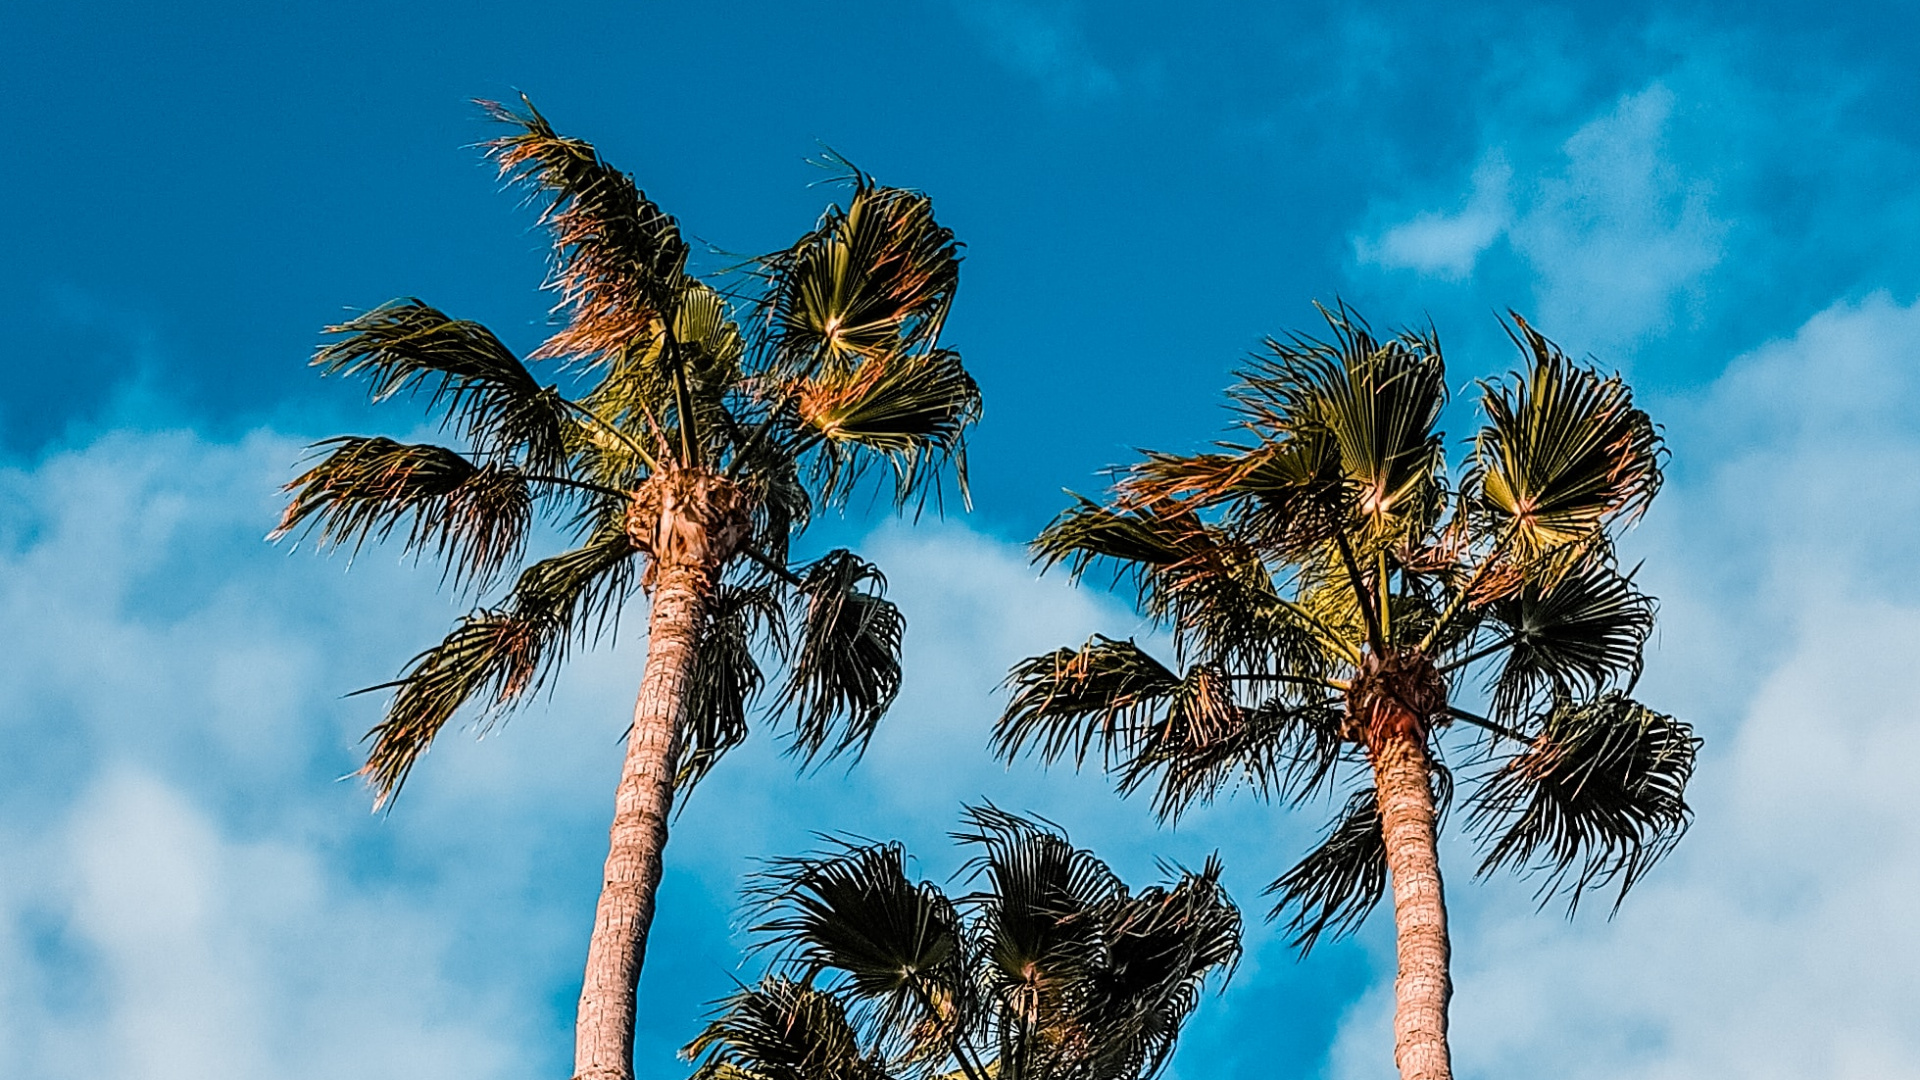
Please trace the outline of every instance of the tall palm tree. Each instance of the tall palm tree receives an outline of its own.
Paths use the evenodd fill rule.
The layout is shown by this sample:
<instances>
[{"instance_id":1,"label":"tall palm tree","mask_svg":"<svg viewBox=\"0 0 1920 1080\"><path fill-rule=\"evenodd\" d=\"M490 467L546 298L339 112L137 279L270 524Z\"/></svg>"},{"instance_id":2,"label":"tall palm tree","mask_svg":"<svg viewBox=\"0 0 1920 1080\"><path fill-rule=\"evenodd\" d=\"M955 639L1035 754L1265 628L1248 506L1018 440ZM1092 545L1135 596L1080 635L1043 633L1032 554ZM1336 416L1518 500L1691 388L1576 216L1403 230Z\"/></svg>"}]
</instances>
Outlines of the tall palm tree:
<instances>
[{"instance_id":1,"label":"tall palm tree","mask_svg":"<svg viewBox=\"0 0 1920 1080\"><path fill-rule=\"evenodd\" d=\"M1240 915L1219 884L1219 862L1133 894L1104 863L1046 825L988 807L970 809L958 840L978 851L963 872L983 886L959 898L906 874L906 854L899 843L848 843L824 854L776 862L752 890L765 917L755 930L778 959L764 979L724 1000L719 1014L683 1053L700 1061L694 1080L888 1080L939 1075L954 1080L1142 1080L1162 1070L1210 975L1230 973L1240 954Z\"/></svg>"},{"instance_id":2,"label":"tall palm tree","mask_svg":"<svg viewBox=\"0 0 1920 1080\"><path fill-rule=\"evenodd\" d=\"M577 1019L576 1076L584 1080L631 1077L635 997L672 805L748 734L748 713L767 683L757 657L777 656L788 671L772 702L802 760L860 752L897 692L903 622L876 568L844 549L795 564L789 547L819 505L840 505L877 464L890 471L898 504L935 495L947 464L955 465L964 495L964 434L981 410L977 386L939 336L958 282L959 244L934 218L929 198L850 173L850 196L789 248L753 262L731 292L693 276L679 225L583 141L559 135L539 112L480 103L512 132L484 145L504 177L527 188L552 236L557 329L528 359L553 363L548 384L489 331L407 298L334 327L313 362L327 373L369 378L373 400L422 395L466 450L350 435L321 443L325 456L295 480L278 535L309 528L324 543L353 546L403 530L406 547L441 559L454 583L483 591L522 566L504 597L471 613L400 675L363 767L379 805L391 799L449 718L469 703L489 718L529 698L574 647L609 631L626 599L649 595L647 652L619 787ZM571 551L522 565L530 531L543 519L574 539Z\"/></svg>"},{"instance_id":3,"label":"tall palm tree","mask_svg":"<svg viewBox=\"0 0 1920 1080\"><path fill-rule=\"evenodd\" d=\"M1521 371L1479 385L1484 421L1457 473L1449 470L1439 422L1448 394L1440 345L1430 330L1379 339L1345 306L1326 314L1330 337L1271 340L1231 389L1238 439L1189 455L1151 453L1118 476L1106 505L1080 499L1035 540L1036 559L1080 575L1099 562L1136 584L1142 611L1171 629L1172 665L1132 641L1104 637L1021 662L1008 679L1014 693L994 735L998 752L1083 761L1096 746L1123 793L1151 785L1163 819L1241 783L1262 797L1296 803L1339 784L1348 764L1360 774L1324 842L1272 885L1297 947L1355 929L1391 886L1397 933L1396 1062L1406 1080L1448 1078L1449 939L1435 838L1455 788L1446 746L1475 771L1467 821L1483 846L1482 875L1503 867L1544 872L1541 900L1617 884L1620 896L1678 841L1691 819L1684 795L1698 744L1687 725L1630 699L1655 605L1615 563L1614 535L1643 512L1661 485L1662 439L1623 381L1573 362L1517 315L1511 331L1524 356ZM1483 713L1455 703L1478 685L1486 693Z\"/></svg>"}]
</instances>

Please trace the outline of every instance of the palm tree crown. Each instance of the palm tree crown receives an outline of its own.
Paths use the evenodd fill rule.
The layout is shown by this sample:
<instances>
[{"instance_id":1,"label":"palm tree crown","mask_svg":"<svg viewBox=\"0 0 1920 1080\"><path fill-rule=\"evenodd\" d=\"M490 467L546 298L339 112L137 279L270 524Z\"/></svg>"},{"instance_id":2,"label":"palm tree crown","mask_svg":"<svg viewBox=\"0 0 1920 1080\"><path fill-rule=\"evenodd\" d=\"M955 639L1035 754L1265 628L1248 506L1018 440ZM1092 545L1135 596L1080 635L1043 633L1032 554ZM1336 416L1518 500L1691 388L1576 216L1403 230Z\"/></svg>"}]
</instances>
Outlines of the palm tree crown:
<instances>
[{"instance_id":1,"label":"palm tree crown","mask_svg":"<svg viewBox=\"0 0 1920 1080\"><path fill-rule=\"evenodd\" d=\"M755 929L777 960L763 980L723 1000L719 1015L685 1052L700 1063L695 1080L873 1080L938 1075L963 1080L1140 1080L1160 1072L1210 975L1230 972L1240 953L1240 915L1219 885L1218 862L1134 894L1100 860L1043 824L987 807L967 811L967 829L954 837L978 852L962 872L982 886L959 898L907 876L905 851L898 843L843 843L825 854L776 862L753 890L764 918Z\"/></svg>"},{"instance_id":2,"label":"palm tree crown","mask_svg":"<svg viewBox=\"0 0 1920 1080\"><path fill-rule=\"evenodd\" d=\"M1436 1063L1417 1075L1445 1075L1445 926L1431 836L1455 789L1448 757L1476 766L1466 819L1483 847L1482 874L1504 867L1544 871L1543 896L1616 885L1621 896L1681 837L1691 817L1683 795L1698 744L1687 725L1630 699L1655 605L1616 564L1614 535L1643 512L1661 484L1662 440L1623 382L1576 363L1516 315L1512 330L1525 364L1508 378L1479 384L1485 421L1457 471L1450 471L1438 423L1448 395L1440 344L1429 330L1379 339L1345 306L1326 312L1330 337L1271 340L1231 391L1239 438L1202 454L1152 454L1121 473L1106 504L1080 499L1035 540L1037 559L1079 575L1103 563L1137 586L1141 610L1170 628L1175 664L1164 663L1132 640L1101 638L1021 662L1009 678L1014 694L994 736L1000 753L1082 761L1096 749L1124 792L1149 787L1164 818L1241 783L1263 797L1296 803L1341 784L1350 763L1364 768L1322 844L1270 886L1302 951L1327 934L1351 931L1383 898L1391 875L1426 896L1429 965L1437 961ZM1407 818L1406 849L1429 854L1389 873L1395 822ZM1485 691L1484 715L1454 704L1477 687ZM1383 813L1383 801L1403 793L1408 816ZM1445 753L1458 721L1475 737Z\"/></svg>"},{"instance_id":3,"label":"palm tree crown","mask_svg":"<svg viewBox=\"0 0 1920 1080\"><path fill-rule=\"evenodd\" d=\"M819 504L840 502L872 463L890 465L900 502L935 494L942 465L964 462L964 433L981 408L977 386L938 337L957 283L959 246L920 193L882 186L853 170L851 197L790 248L759 260L727 292L687 272L689 246L674 221L583 141L560 136L529 103L525 114L483 102L514 133L484 144L504 176L529 188L552 234L559 328L528 359L555 362L559 383L544 383L489 330L406 298L334 327L313 361L326 373L368 378L374 400L422 395L466 449L349 435L321 443L325 456L288 486L293 495L276 535L307 528L323 543L353 546L402 530L407 547L442 559L454 583L485 590L520 562L535 521L544 518L575 538L573 550L525 565L503 597L465 617L444 642L417 656L399 680L364 767L380 801L392 797L444 724L466 703L493 713L526 699L576 644L610 629L623 601L649 584L665 559L690 557L716 566L679 767L682 794L747 733L746 713L765 685L756 647L788 660L789 678L776 699L802 757L860 750L898 688L901 621L878 570L845 550L790 565L789 548Z\"/></svg>"}]
</instances>

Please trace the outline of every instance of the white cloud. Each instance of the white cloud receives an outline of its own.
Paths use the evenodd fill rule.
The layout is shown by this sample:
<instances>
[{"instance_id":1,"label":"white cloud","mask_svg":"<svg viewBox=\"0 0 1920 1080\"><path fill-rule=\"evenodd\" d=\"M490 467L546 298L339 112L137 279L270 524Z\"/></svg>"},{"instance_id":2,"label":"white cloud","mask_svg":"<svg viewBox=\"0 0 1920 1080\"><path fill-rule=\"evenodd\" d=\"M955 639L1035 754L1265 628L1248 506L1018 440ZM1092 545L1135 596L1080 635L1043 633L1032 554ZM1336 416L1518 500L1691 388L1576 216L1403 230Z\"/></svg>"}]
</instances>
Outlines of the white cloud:
<instances>
[{"instance_id":1,"label":"white cloud","mask_svg":"<svg viewBox=\"0 0 1920 1080\"><path fill-rule=\"evenodd\" d=\"M1920 1077L1920 1008L1910 991L1920 943L1911 912L1920 889L1920 807L1909 764L1920 756L1909 668L1920 643L1920 590L1910 579L1910 541L1920 523L1920 426L1920 309L1878 297L1826 310L1795 335L1739 359L1715 385L1668 417L1684 476L1638 546L1663 607L1661 637L1642 695L1696 719L1709 739L1692 795L1699 821L1674 858L1634 893L1612 923L1588 911L1572 924L1530 912L1523 886L1468 884L1466 852L1451 858L1457 911L1455 1041L1460 1076L1847 1079ZM1351 1016L1333 1056L1337 1077L1391 1076L1385 984Z\"/></svg>"},{"instance_id":2,"label":"white cloud","mask_svg":"<svg viewBox=\"0 0 1920 1080\"><path fill-rule=\"evenodd\" d=\"M1721 261L1728 224L1713 213L1713 185L1705 178L1684 173L1664 150L1678 98L1665 83L1658 81L1622 97L1568 135L1549 159L1516 171L1509 146L1495 145L1482 153L1462 209L1451 213L1424 211L1351 240L1359 263L1455 280L1471 277L1484 254L1503 238L1525 266L1533 284L1532 314L1562 337L1602 350L1634 343L1669 326L1705 276Z\"/></svg>"},{"instance_id":3,"label":"white cloud","mask_svg":"<svg viewBox=\"0 0 1920 1080\"><path fill-rule=\"evenodd\" d=\"M1353 240L1356 256L1362 262L1390 269L1405 269L1453 280L1469 277L1480 257L1511 226L1513 214L1510 193L1512 170L1504 155L1496 151L1488 154L1474 171L1469 195L1463 208L1451 214L1424 212L1384 230L1376 239L1356 236Z\"/></svg>"}]
</instances>

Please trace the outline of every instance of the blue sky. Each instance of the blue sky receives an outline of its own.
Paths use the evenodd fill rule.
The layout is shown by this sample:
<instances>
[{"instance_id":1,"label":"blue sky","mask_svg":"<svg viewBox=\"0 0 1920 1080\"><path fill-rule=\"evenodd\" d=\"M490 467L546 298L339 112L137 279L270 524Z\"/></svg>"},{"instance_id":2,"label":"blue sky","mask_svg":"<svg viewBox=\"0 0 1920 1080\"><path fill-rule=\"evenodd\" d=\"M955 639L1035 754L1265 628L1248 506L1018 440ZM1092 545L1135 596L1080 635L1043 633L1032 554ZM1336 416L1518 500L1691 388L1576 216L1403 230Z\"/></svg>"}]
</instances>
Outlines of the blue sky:
<instances>
[{"instance_id":1,"label":"blue sky","mask_svg":"<svg viewBox=\"0 0 1920 1080\"><path fill-rule=\"evenodd\" d=\"M1672 484L1630 543L1664 608L1642 695L1695 721L1706 736L1694 833L1616 918L1535 913L1526 883L1472 881L1468 851L1445 849L1455 924L1460 1075L1920 1077L1920 1013L1906 983L1919 960L1920 804L1903 763L1920 751L1907 677L1920 626L1910 547L1920 506L1920 79L1917 16L1900 5L1344 5L977 3L498 6L14 5L0 11L0 74L15 131L0 226L0 794L0 1076L564 1077L574 996L641 643L634 634L576 663L558 691L481 740L450 731L387 817L345 775L379 703L341 694L388 677L461 609L391 551L324 559L261 542L302 445L339 430L418 431L416 415L372 409L303 366L321 324L397 295L417 295L529 346L541 337L543 241L466 146L487 133L467 99L525 91L565 130L591 139L715 249L754 253L790 242L830 197L805 159L829 145L889 182L924 187L969 248L951 333L988 395L973 454L976 512L918 526L858 516L836 526L885 565L910 622L907 690L865 763L799 779L764 736L725 763L678 824L642 995L642 1075L681 1075L672 1054L740 969L735 894L754 859L799 850L815 828L904 837L936 877L956 862L941 838L964 799L1047 813L1136 879L1218 849L1249 913L1321 821L1234 798L1165 830L1094 778L991 763L983 747L1001 673L1026 653L1139 624L1117 599L1035 576L1018 545L1106 464L1211 438L1230 369L1264 335L1311 327L1311 301L1346 297L1381 324L1434 320L1459 391L1513 363L1494 314L1516 307L1569 348L1629 373L1673 444ZM1386 1077L1391 946L1384 920L1298 964L1256 918L1247 963L1198 1013L1174 1069L1182 1076Z\"/></svg>"}]
</instances>

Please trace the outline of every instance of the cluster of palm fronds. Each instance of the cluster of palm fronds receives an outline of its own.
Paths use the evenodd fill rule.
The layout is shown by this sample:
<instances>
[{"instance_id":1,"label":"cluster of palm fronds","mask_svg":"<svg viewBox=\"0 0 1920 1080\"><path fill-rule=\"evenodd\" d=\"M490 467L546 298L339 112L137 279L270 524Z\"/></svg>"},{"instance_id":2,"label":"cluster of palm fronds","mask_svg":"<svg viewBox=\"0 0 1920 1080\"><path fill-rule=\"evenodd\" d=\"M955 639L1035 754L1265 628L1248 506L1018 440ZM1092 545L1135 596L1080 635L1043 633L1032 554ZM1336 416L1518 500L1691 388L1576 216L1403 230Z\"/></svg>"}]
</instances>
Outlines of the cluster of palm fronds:
<instances>
[{"instance_id":1,"label":"cluster of palm fronds","mask_svg":"<svg viewBox=\"0 0 1920 1080\"><path fill-rule=\"evenodd\" d=\"M1302 801L1353 775L1354 793L1319 848L1274 884L1299 946L1354 927L1382 897L1387 867L1370 779L1343 766L1364 761L1371 734L1355 706L1388 668L1426 672L1447 700L1425 721L1441 810L1452 793L1442 737L1454 719L1477 728L1469 819L1489 852L1482 871L1508 865L1548 871L1546 893L1617 883L1622 893L1674 843L1691 818L1683 797L1697 742L1686 725L1629 700L1655 607L1616 562L1614 535L1643 512L1661 485L1662 440L1623 382L1573 361L1516 315L1513 333L1525 361L1517 373L1479 384L1485 422L1457 473L1449 470L1438 422L1448 397L1441 347L1431 331L1380 338L1344 307L1326 313L1331 336L1271 341L1233 389L1239 437L1200 455L1153 454L1120 474L1107 503L1081 499L1035 541L1036 558L1079 575L1104 563L1137 587L1141 609L1170 629L1175 663L1163 663L1134 641L1103 638L1024 661L1009 676L1014 697L995 734L999 751L1082 761L1095 750L1125 790L1151 785L1166 817L1242 782L1264 797ZM1485 716L1453 703L1478 691L1486 699Z\"/></svg>"},{"instance_id":2,"label":"cluster of palm fronds","mask_svg":"<svg viewBox=\"0 0 1920 1080\"><path fill-rule=\"evenodd\" d=\"M843 550L794 565L789 550L818 507L843 503L859 478L876 465L892 471L898 501L937 496L944 466L964 464L964 434L981 410L978 388L939 336L957 281L960 248L921 193L887 187L849 166L848 195L792 246L708 281L693 275L679 224L585 142L558 134L539 112L482 103L513 132L486 145L504 178L526 189L552 234L556 331L524 361L489 330L409 298L334 326L314 362L327 373L368 379L374 400L419 397L462 446L412 445L372 436L323 442L320 459L294 481L279 535L305 529L321 543L354 546L400 533L411 550L440 560L454 582L483 594L520 566L505 594L477 608L440 644L418 655L398 680L365 768L382 801L393 794L443 725L468 702L492 716L533 692L571 647L611 629L624 600L649 581L660 544L643 510L658 511L664 485L690 477L726 495L745 524L705 566L713 597L700 631L696 693L680 761L684 790L745 736L747 713L767 684L762 658L784 659L788 677L775 699L803 756L859 751L897 690L902 623L878 570ZM523 553L542 524L573 537L573 550L522 567Z\"/></svg>"},{"instance_id":3,"label":"cluster of palm fronds","mask_svg":"<svg viewBox=\"0 0 1920 1080\"><path fill-rule=\"evenodd\" d=\"M1162 1069L1210 974L1230 972L1240 953L1240 915L1221 889L1217 861L1135 894L1102 862L1047 825L988 808L969 810L959 840L978 852L962 872L979 887L959 898L907 874L907 855L898 844L845 842L820 855L775 862L754 889L763 919L755 929L776 959L765 978L725 999L718 1016L685 1052L699 1063L696 1080L887 1080L915 1075L979 1080L1140 1080Z\"/></svg>"}]
</instances>

